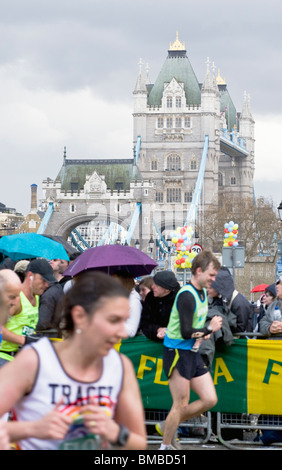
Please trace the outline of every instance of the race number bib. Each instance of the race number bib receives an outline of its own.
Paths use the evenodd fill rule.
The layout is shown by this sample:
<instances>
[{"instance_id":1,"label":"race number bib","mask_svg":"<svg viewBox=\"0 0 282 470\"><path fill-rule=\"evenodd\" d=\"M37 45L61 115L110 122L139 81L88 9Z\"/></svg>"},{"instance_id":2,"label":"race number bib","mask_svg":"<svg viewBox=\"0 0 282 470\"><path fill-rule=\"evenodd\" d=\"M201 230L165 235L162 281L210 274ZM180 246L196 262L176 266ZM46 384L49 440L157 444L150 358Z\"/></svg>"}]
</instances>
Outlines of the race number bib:
<instances>
[{"instance_id":1,"label":"race number bib","mask_svg":"<svg viewBox=\"0 0 282 470\"><path fill-rule=\"evenodd\" d=\"M110 448L109 443L103 441L100 437L90 433L88 429L84 425L82 418L78 417L73 423L64 439L59 446L59 450L106 450Z\"/></svg>"}]
</instances>

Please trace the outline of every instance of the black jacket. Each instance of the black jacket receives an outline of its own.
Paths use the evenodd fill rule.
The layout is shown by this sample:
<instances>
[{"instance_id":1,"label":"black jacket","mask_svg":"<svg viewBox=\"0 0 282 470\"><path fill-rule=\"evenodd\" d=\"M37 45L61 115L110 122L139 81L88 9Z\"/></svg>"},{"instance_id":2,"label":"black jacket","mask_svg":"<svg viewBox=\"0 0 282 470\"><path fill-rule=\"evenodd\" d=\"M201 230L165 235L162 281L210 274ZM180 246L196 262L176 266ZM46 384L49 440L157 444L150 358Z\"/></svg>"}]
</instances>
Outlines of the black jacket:
<instances>
[{"instance_id":1,"label":"black jacket","mask_svg":"<svg viewBox=\"0 0 282 470\"><path fill-rule=\"evenodd\" d=\"M171 311L177 291L171 291L167 296L163 297L155 297L152 291L147 294L144 302L142 311L141 315L140 328L144 335L150 339L154 341L162 342L163 340L157 338L157 332L158 328L163 327L167 327Z\"/></svg>"},{"instance_id":2,"label":"black jacket","mask_svg":"<svg viewBox=\"0 0 282 470\"><path fill-rule=\"evenodd\" d=\"M61 300L63 296L63 287L57 282L55 282L50 285L40 297L39 304L39 320L36 329L37 332L44 330L53 329L57 328L58 324L58 320L56 317L57 309Z\"/></svg>"}]
</instances>

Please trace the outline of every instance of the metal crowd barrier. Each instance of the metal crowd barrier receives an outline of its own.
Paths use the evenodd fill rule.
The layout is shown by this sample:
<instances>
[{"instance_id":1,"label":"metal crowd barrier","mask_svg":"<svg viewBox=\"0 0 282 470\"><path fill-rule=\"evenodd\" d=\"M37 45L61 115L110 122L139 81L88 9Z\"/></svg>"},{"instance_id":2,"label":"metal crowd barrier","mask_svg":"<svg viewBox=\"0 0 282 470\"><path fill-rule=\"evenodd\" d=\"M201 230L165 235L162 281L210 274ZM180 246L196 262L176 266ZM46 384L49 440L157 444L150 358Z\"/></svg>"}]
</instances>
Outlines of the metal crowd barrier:
<instances>
[{"instance_id":1,"label":"metal crowd barrier","mask_svg":"<svg viewBox=\"0 0 282 470\"><path fill-rule=\"evenodd\" d=\"M261 441L254 440L255 436L259 436L259 432L263 430L267 430L282 431L282 416L276 415L254 415L256 414L249 415L237 413L229 413L217 412L217 440L226 447L233 450L281 450L282 442L274 442L268 445L264 445ZM247 438L244 439L234 439L228 440L222 436L222 431L231 429L234 430L242 430Z\"/></svg>"},{"instance_id":2,"label":"metal crowd barrier","mask_svg":"<svg viewBox=\"0 0 282 470\"><path fill-rule=\"evenodd\" d=\"M188 435L184 437L179 435L179 443L184 446L190 444L202 445L210 442L214 443L216 441L228 449L233 450L281 450L282 446L282 442L274 442L273 444L265 445L260 441L255 440L255 437L259 437L259 431L266 430L282 431L282 416L272 415L261 415L238 413L229 413L219 412L215 413L207 412L200 417L181 423L180 428L183 428ZM159 422L164 420L167 413L161 410L145 410L145 422L147 429L147 445L160 445L162 438L155 429L155 425ZM242 437L229 438L224 436L225 431L241 431ZM215 422L213 422L213 415L216 417Z\"/></svg>"},{"instance_id":3,"label":"metal crowd barrier","mask_svg":"<svg viewBox=\"0 0 282 470\"><path fill-rule=\"evenodd\" d=\"M222 412L207 412L199 418L197 418L180 424L180 428L188 429L188 437L179 437L180 444L197 444L202 445L212 441L216 441L231 450L281 450L282 446L282 442L276 442L266 445L259 439L261 431L265 430L276 431L282 431L282 415L266 415L239 413ZM162 410L145 410L145 423L147 427L147 444L160 444L162 439L155 429L155 425L159 422L164 420L167 413ZM242 333L236 333L235 338L260 339L266 339L260 332L244 332Z\"/></svg>"},{"instance_id":4,"label":"metal crowd barrier","mask_svg":"<svg viewBox=\"0 0 282 470\"><path fill-rule=\"evenodd\" d=\"M205 444L211 439L212 435L212 429L211 414L212 413L208 412L198 417L185 422L181 423L179 427L185 431L185 436L182 436L180 431L179 440L180 444ZM145 422L147 429L147 444L155 445L160 444L162 440L162 436L158 434L155 428L156 424L164 420L168 412L161 410L151 410L146 409L145 412Z\"/></svg>"}]
</instances>

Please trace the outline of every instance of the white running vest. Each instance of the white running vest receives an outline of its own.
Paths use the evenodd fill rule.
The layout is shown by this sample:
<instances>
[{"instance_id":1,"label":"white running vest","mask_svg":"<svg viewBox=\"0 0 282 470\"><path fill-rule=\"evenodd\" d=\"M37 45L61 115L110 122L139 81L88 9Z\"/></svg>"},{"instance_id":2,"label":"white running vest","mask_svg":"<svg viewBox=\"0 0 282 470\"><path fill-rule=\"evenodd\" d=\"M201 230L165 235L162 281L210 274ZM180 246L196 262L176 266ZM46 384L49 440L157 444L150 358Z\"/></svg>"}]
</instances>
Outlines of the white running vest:
<instances>
[{"instance_id":1,"label":"white running vest","mask_svg":"<svg viewBox=\"0 0 282 470\"><path fill-rule=\"evenodd\" d=\"M51 343L46 337L32 345L39 357L39 365L36 380L31 393L24 397L14 408L16 420L21 421L29 421L38 420L51 410L63 397L65 402L60 411L73 417L73 423L64 441L54 440L44 440L31 438L18 442L20 449L25 450L91 450L100 447L99 439L88 433L78 413L80 406L88 403L89 397L95 397L95 401L104 408L109 415L113 416L118 396L122 386L123 376L123 365L119 353L113 349L103 359L103 369L100 378L95 382L79 382L67 375Z\"/></svg>"}]
</instances>

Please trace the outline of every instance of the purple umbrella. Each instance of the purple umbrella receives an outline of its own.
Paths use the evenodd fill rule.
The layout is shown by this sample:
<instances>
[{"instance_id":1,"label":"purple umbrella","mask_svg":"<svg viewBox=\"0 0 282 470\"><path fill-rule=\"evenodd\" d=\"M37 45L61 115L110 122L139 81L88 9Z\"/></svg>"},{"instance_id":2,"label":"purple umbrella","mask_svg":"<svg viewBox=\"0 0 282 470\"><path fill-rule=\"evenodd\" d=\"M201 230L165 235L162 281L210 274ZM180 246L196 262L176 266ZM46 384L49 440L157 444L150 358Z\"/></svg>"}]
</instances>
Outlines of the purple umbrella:
<instances>
[{"instance_id":1,"label":"purple umbrella","mask_svg":"<svg viewBox=\"0 0 282 470\"><path fill-rule=\"evenodd\" d=\"M141 251L133 247L121 245L105 245L87 249L72 262L64 273L64 275L74 276L83 271L92 269L95 270L102 271L108 274L112 274L119 270L126 270L132 277L136 277L150 274L157 265L157 263L147 255Z\"/></svg>"}]
</instances>

